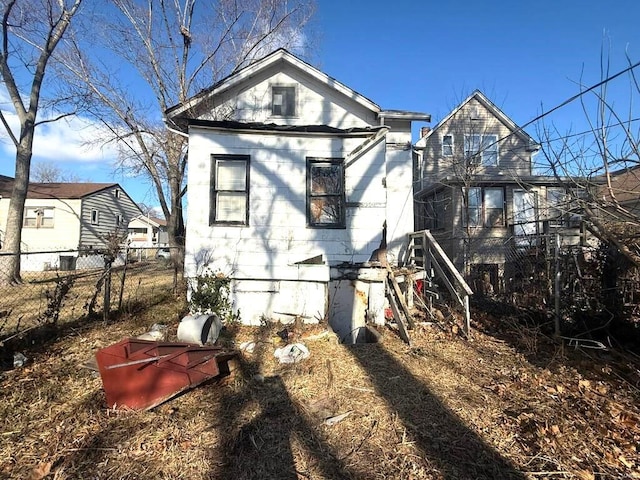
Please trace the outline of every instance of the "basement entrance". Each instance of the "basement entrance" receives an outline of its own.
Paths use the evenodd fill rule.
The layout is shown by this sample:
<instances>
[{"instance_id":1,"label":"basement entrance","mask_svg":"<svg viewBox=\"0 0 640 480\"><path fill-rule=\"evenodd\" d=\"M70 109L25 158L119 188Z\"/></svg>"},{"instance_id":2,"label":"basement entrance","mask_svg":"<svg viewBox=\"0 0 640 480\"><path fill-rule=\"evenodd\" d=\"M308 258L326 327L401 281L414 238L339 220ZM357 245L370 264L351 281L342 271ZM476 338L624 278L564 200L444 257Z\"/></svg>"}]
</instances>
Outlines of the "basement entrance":
<instances>
[{"instance_id":1,"label":"basement entrance","mask_svg":"<svg viewBox=\"0 0 640 480\"><path fill-rule=\"evenodd\" d=\"M385 306L385 281L388 273L385 268L365 266L351 264L346 266L332 267L331 272L331 280L329 284L329 323L341 343L349 344L364 343L374 343L378 341L381 335L372 327L378 325L382 326L385 322L384 314Z\"/></svg>"}]
</instances>

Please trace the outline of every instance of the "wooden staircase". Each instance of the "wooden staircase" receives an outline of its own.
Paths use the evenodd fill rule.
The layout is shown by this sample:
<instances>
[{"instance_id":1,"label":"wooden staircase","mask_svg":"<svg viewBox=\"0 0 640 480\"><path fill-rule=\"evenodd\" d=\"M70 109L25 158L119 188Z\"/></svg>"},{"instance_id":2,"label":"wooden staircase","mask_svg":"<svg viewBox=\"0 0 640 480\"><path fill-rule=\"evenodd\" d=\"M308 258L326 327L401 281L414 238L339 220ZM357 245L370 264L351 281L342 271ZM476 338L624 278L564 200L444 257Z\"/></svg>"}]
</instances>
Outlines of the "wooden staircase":
<instances>
[{"instance_id":1,"label":"wooden staircase","mask_svg":"<svg viewBox=\"0 0 640 480\"><path fill-rule=\"evenodd\" d=\"M470 337L470 318L469 297L473 292L460 273L455 267L440 245L427 229L409 234L409 243L404 263L405 267L423 272L424 280L424 287L430 298L437 297L433 284L434 278L446 287L451 297L462 309L464 318L463 329L466 336ZM388 297L394 316L397 321L401 336L406 342L410 343L408 330L413 324L407 304L411 301L403 296L394 273L388 268ZM408 296L412 294L413 286L407 289Z\"/></svg>"}]
</instances>

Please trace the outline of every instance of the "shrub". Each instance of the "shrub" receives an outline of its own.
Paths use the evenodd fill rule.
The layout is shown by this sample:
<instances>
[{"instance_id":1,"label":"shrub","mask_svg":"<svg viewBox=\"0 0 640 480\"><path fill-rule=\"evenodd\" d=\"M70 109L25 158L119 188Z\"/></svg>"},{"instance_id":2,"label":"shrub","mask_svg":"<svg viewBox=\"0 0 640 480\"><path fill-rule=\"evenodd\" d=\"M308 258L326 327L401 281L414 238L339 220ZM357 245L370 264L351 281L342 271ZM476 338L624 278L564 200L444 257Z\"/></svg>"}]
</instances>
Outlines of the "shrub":
<instances>
[{"instance_id":1,"label":"shrub","mask_svg":"<svg viewBox=\"0 0 640 480\"><path fill-rule=\"evenodd\" d=\"M230 287L231 279L219 272L217 273L207 273L199 275L192 280L192 286L190 298L190 309L192 313L216 313L224 322L237 322L240 318L240 312L233 312L232 304L230 300Z\"/></svg>"}]
</instances>

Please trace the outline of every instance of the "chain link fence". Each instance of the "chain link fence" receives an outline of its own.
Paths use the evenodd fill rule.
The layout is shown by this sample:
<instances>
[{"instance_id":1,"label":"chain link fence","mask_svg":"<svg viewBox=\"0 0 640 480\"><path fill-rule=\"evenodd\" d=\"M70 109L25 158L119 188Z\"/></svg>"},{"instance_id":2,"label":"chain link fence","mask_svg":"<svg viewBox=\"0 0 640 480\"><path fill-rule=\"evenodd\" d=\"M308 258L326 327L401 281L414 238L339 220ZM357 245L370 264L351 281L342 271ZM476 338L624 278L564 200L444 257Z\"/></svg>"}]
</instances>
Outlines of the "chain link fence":
<instances>
[{"instance_id":1,"label":"chain link fence","mask_svg":"<svg viewBox=\"0 0 640 480\"><path fill-rule=\"evenodd\" d=\"M473 256L474 248L487 252L503 262L469 264L469 282L478 299L486 298L519 307L538 310L554 320L557 333L580 334L610 327L622 327L626 331L640 327L640 272L614 247L596 243L588 244L582 241L576 241L576 236L564 236L559 232L551 232L533 237L526 243L504 238L483 239L481 244L470 244L470 251Z\"/></svg>"},{"instance_id":2,"label":"chain link fence","mask_svg":"<svg viewBox=\"0 0 640 480\"><path fill-rule=\"evenodd\" d=\"M132 311L136 305L155 295L172 292L174 277L168 248L139 248L134 250L121 250L117 252L101 251L55 251L23 253L20 257L21 283L11 282L6 272L0 272L0 348L6 348L39 335L62 323L81 320L85 318L102 318L106 320L115 311ZM1 254L6 259L10 254Z\"/></svg>"}]
</instances>

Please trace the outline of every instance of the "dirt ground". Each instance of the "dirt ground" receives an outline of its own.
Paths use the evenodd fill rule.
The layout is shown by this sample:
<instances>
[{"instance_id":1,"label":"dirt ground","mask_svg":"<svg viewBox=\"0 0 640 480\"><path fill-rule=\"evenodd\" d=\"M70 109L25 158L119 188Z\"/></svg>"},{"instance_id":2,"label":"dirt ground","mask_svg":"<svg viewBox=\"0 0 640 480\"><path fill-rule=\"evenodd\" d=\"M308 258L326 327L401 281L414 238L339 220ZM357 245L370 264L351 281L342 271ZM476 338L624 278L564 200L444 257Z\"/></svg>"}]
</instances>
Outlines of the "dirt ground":
<instances>
[{"instance_id":1,"label":"dirt ground","mask_svg":"<svg viewBox=\"0 0 640 480\"><path fill-rule=\"evenodd\" d=\"M474 311L473 340L465 340L448 328L423 324L412 331L412 346L402 343L391 326L380 330L381 342L354 346L342 345L321 325L288 329L289 341L302 341L311 351L310 357L294 365L278 365L273 350L285 344L280 335L283 325L268 325L258 328L229 326L218 343L232 349L244 341L256 341L254 353L241 353L230 376L202 385L150 411L108 410L99 374L81 366L99 349L126 337L143 333L154 323L165 322L174 337L183 306L168 297L148 304L143 312L105 323L98 321L65 326L58 339L25 354L30 360L24 367L0 373L0 477L22 479L405 479L640 479L639 359L632 354L562 347L541 336L535 336L515 318L501 318Z\"/></svg>"}]
</instances>

